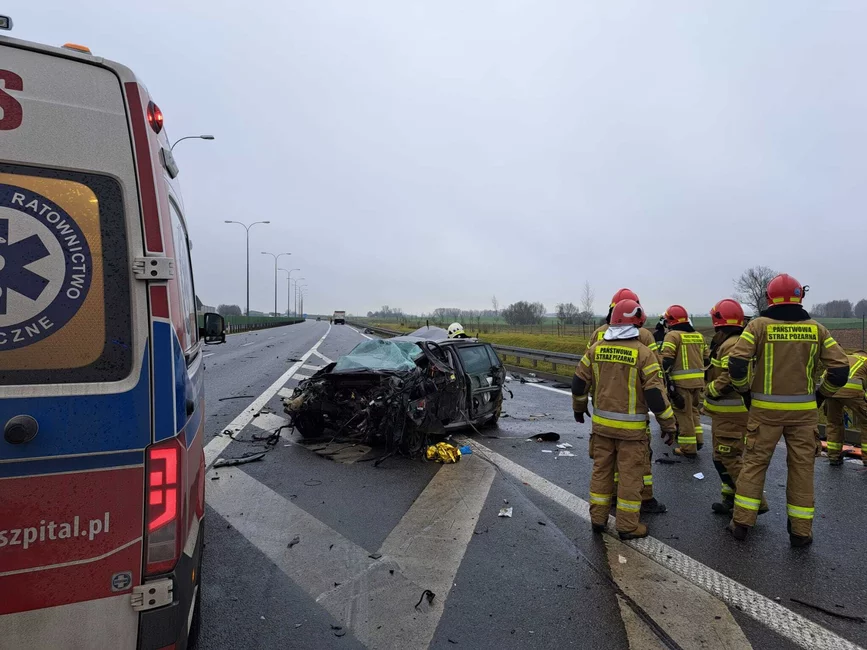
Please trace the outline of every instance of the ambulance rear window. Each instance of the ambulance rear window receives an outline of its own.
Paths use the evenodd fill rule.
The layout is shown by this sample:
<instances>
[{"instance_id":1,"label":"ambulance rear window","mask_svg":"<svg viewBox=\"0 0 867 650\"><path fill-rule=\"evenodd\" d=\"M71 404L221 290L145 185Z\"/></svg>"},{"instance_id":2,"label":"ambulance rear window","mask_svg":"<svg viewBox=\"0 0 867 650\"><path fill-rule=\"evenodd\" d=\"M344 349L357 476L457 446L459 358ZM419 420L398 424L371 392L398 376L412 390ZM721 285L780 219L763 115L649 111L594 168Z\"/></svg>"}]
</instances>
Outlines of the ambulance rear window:
<instances>
[{"instance_id":1,"label":"ambulance rear window","mask_svg":"<svg viewBox=\"0 0 867 650\"><path fill-rule=\"evenodd\" d=\"M130 287L126 229L121 189L115 180L99 175L0 164L0 385L53 384L116 381L127 378L132 366Z\"/></svg>"}]
</instances>

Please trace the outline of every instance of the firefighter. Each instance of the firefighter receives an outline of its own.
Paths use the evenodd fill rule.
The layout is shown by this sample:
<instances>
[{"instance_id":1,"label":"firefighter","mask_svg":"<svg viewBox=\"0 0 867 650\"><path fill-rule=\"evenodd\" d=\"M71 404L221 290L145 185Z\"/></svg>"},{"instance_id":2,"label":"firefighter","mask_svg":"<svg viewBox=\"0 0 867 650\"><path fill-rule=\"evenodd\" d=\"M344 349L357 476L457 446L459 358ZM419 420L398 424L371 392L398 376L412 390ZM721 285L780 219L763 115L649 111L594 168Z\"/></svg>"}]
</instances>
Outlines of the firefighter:
<instances>
[{"instance_id":1,"label":"firefighter","mask_svg":"<svg viewBox=\"0 0 867 650\"><path fill-rule=\"evenodd\" d=\"M588 394L593 392L593 408L590 453L594 463L590 487L590 509L593 532L602 532L609 515L616 487L616 528L621 539L632 539L648 536L647 526L640 523L642 476L648 463L650 444L645 432L648 409L655 413L667 444L673 444L677 426L673 412L665 396L661 368L653 352L639 340L639 329L644 320L642 309L634 299L619 301L611 312L610 325L601 340L592 344L579 363L572 385L574 419L582 424L588 409ZM620 479L616 485L614 481L615 466L619 469Z\"/></svg>"},{"instance_id":2,"label":"firefighter","mask_svg":"<svg viewBox=\"0 0 867 650\"><path fill-rule=\"evenodd\" d=\"M783 274L772 279L766 291L769 307L747 325L729 355L729 372L733 386L741 393L750 392L751 401L743 462L736 484L733 517L727 528L737 540L744 540L755 521L760 508L766 473L777 443L783 436L787 450L787 523L791 547L803 547L812 543L812 522L814 514L814 462L821 449L818 433L818 406L845 385L849 376L849 359L824 326L811 319L801 304L807 289L791 276ZM826 369L825 379L816 391L813 371L820 360ZM754 371L750 377L750 363L754 359Z\"/></svg>"},{"instance_id":3,"label":"firefighter","mask_svg":"<svg viewBox=\"0 0 867 650\"><path fill-rule=\"evenodd\" d=\"M685 308L679 305L672 305L663 313L668 330L661 349L663 360L663 369L668 379L668 388L678 423L678 448L674 450L674 454L693 459L697 457L697 451L703 447L703 431L700 420L701 393L704 386L704 369L709 363L708 348L703 335L695 331Z\"/></svg>"},{"instance_id":4,"label":"firefighter","mask_svg":"<svg viewBox=\"0 0 867 650\"><path fill-rule=\"evenodd\" d=\"M448 328L448 339L457 338L468 338L462 325L457 322L453 322Z\"/></svg>"},{"instance_id":5,"label":"firefighter","mask_svg":"<svg viewBox=\"0 0 867 650\"><path fill-rule=\"evenodd\" d=\"M843 462L842 453L844 436L843 415L843 408L849 408L855 416L861 431L860 443L862 463L867 466L867 394L865 394L865 384L867 384L867 354L862 349L848 356L850 367L848 381L836 394L825 402L827 418L826 430L827 446L827 454L831 466L841 466Z\"/></svg>"},{"instance_id":6,"label":"firefighter","mask_svg":"<svg viewBox=\"0 0 867 650\"><path fill-rule=\"evenodd\" d=\"M648 514L661 514L667 511L665 504L656 499L654 495L652 469L652 448L643 474L642 503L641 512ZM613 295L604 324L597 328L590 336L588 346L595 342L603 340L604 333L608 330L611 317L615 305L621 300L630 299L640 304L639 297L631 290L627 288L621 288ZM643 327L643 321L638 329L640 341L656 354L659 364L663 361L659 355L659 344L648 330ZM646 424L646 433L649 440L651 433L649 417ZM615 484L619 479L619 473L615 467Z\"/></svg>"},{"instance_id":7,"label":"firefighter","mask_svg":"<svg viewBox=\"0 0 867 650\"><path fill-rule=\"evenodd\" d=\"M749 400L748 394L743 396L733 388L728 370L729 354L744 328L745 317L741 304L731 299L723 299L716 303L710 312L715 334L710 346L710 365L705 374L707 383L705 390L704 409L711 417L712 425L713 463L721 481L721 501L712 504L712 511L730 516L733 510L736 481L741 468L744 445L743 441L747 431ZM758 514L762 514L768 510L764 498Z\"/></svg>"}]
</instances>

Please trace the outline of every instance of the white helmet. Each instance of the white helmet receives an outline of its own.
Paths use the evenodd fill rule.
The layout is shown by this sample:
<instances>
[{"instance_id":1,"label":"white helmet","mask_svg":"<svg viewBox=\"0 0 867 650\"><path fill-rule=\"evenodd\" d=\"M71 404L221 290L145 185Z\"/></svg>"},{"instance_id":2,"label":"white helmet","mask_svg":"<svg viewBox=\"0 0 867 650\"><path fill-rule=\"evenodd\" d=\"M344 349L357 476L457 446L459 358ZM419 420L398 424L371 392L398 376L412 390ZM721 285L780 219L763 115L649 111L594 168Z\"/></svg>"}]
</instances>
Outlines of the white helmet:
<instances>
[{"instance_id":1,"label":"white helmet","mask_svg":"<svg viewBox=\"0 0 867 650\"><path fill-rule=\"evenodd\" d=\"M460 336L465 334L463 326L457 322L453 322L448 328L448 338L456 338Z\"/></svg>"}]
</instances>

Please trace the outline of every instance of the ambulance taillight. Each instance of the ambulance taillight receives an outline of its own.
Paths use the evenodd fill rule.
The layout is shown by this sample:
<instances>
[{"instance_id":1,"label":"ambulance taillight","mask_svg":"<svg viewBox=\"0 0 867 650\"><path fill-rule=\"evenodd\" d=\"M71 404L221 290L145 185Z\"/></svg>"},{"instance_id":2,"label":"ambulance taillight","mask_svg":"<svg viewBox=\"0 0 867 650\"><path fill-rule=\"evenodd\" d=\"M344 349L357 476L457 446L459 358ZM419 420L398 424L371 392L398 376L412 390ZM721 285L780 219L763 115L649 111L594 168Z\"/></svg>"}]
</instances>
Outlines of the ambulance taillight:
<instances>
[{"instance_id":1,"label":"ambulance taillight","mask_svg":"<svg viewBox=\"0 0 867 650\"><path fill-rule=\"evenodd\" d=\"M182 517L182 503L181 499L182 487L182 446L176 437L149 447L147 459L147 490L146 575L155 575L167 572L174 568L180 554L180 533Z\"/></svg>"}]
</instances>

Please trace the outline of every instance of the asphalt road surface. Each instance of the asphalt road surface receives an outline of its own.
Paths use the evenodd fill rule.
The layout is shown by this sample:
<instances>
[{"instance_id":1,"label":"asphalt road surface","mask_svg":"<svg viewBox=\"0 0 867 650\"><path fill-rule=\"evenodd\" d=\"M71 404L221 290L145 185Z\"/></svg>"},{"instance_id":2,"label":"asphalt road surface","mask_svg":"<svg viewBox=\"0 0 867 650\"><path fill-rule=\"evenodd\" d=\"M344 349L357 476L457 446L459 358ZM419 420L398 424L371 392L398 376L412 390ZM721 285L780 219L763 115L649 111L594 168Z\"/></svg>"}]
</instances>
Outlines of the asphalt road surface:
<instances>
[{"instance_id":1,"label":"asphalt road surface","mask_svg":"<svg viewBox=\"0 0 867 650\"><path fill-rule=\"evenodd\" d=\"M867 616L867 580L864 569L867 475L859 462L832 469L824 458L817 460L815 542L809 549L790 549L785 524L785 450L781 445L769 470L766 491L771 508L745 543L737 543L723 531L726 520L710 511L720 489L707 446L696 461L654 465L655 495L669 506L667 514L643 517L652 532L649 539L623 543L612 534L592 535L586 507L591 462L587 456L589 426L573 422L568 391L512 381L499 428L455 435L455 442L472 444L475 453L447 466L394 456L375 468L376 450L346 446L329 448L334 460L317 453L286 428L280 401L305 376L351 350L364 336L351 327L310 321L297 325L229 337L226 344L207 347L207 466L219 458L235 458L267 448L258 438L280 431L280 439L259 463L209 469L203 584L203 648L497 648L855 648L867 645L867 624L831 615L791 600L799 599L847 617ZM556 431L569 449L527 440L532 434ZM654 431L655 457L674 459ZM501 509L512 507L512 518L497 516Z\"/></svg>"}]
</instances>

